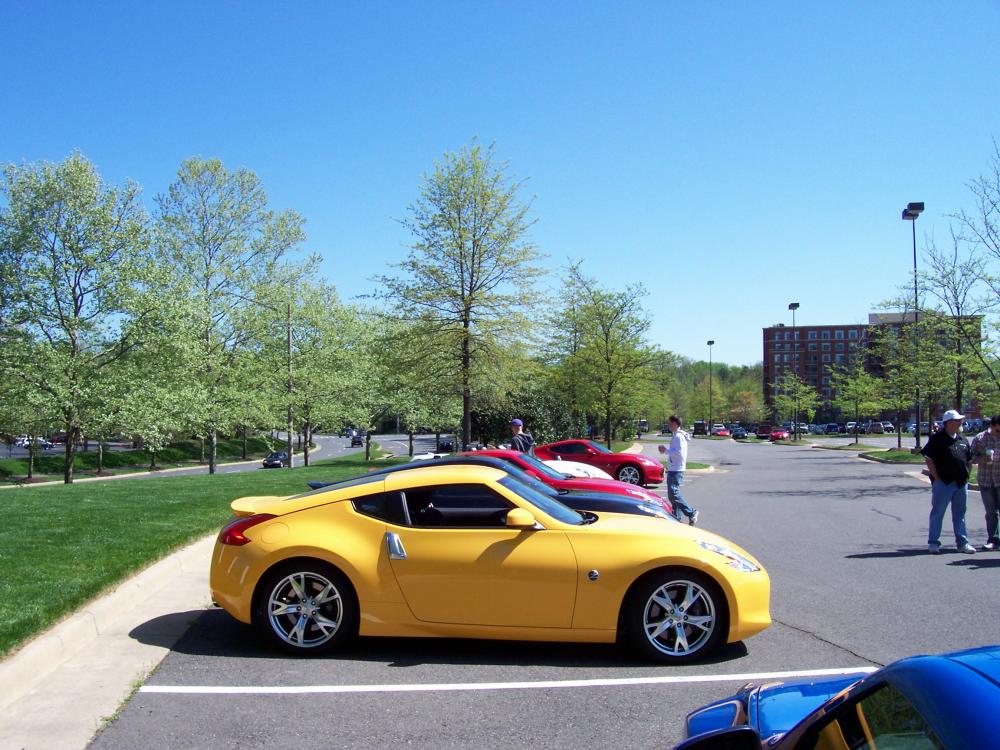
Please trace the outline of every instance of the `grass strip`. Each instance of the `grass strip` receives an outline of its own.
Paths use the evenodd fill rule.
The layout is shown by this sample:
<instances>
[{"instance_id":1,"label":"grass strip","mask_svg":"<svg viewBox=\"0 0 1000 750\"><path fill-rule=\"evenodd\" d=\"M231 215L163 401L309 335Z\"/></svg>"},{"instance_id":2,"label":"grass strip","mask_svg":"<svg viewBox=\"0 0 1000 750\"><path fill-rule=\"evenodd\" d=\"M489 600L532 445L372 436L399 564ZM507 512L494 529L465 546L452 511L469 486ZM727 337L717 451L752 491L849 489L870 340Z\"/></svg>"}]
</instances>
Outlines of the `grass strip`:
<instances>
[{"instance_id":1,"label":"grass strip","mask_svg":"<svg viewBox=\"0 0 1000 750\"><path fill-rule=\"evenodd\" d=\"M119 473L147 470L151 463L153 454L145 450L104 450L104 464L105 472ZM181 465L199 462L201 455L200 442L195 440L178 441L156 453L156 463L158 468L171 468ZM39 452L34 461L34 475L36 480L62 477L65 464L64 446L60 446L57 450L50 450L43 455ZM0 459L0 481L19 481L27 475L28 457ZM83 477L96 475L98 459L96 446L92 443L89 451L76 453L74 457L74 474ZM242 459L242 439L221 440L217 444L217 457L219 462ZM260 457L284 445L261 437L248 439L248 458Z\"/></svg>"},{"instance_id":2,"label":"grass strip","mask_svg":"<svg viewBox=\"0 0 1000 750\"><path fill-rule=\"evenodd\" d=\"M282 470L259 470L240 473L109 481L3 490L0 495L5 524L0 525L0 654L4 655L114 585L193 540L219 529L230 515L229 502L245 495L288 495L307 490L309 480L334 480L362 474L374 466L384 466L390 461L366 462L362 454L315 462L313 466Z\"/></svg>"}]
</instances>

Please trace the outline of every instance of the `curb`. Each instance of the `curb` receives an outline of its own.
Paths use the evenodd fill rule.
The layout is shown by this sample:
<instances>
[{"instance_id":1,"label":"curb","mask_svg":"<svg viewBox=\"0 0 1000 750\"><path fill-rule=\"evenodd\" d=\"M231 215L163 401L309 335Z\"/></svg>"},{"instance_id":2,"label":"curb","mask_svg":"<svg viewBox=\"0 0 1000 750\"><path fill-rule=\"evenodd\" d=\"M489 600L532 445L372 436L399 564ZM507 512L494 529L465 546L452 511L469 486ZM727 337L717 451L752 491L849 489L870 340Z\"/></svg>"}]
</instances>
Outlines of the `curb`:
<instances>
[{"instance_id":1,"label":"curb","mask_svg":"<svg viewBox=\"0 0 1000 750\"><path fill-rule=\"evenodd\" d=\"M5 686L0 698L0 747L35 748L84 748L101 726L102 717L112 716L134 688L134 683L155 668L186 630L189 623L179 621L157 626L155 643L143 643L131 634L134 629L162 617L204 608L209 605L208 566L216 535L211 534L158 561L86 605L34 639L0 663L0 683Z\"/></svg>"}]
</instances>

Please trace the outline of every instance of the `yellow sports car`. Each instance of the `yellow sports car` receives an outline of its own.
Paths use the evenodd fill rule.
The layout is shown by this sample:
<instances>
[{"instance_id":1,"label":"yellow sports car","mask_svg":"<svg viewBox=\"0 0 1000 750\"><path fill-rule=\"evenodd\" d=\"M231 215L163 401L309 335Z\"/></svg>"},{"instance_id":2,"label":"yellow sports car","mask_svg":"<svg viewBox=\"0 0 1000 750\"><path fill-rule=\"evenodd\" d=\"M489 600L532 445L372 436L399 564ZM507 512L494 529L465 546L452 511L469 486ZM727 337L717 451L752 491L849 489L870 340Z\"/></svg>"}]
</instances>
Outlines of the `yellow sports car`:
<instances>
[{"instance_id":1,"label":"yellow sports car","mask_svg":"<svg viewBox=\"0 0 1000 750\"><path fill-rule=\"evenodd\" d=\"M473 465L444 465L369 475L294 497L246 497L231 503L237 517L222 529L213 553L210 582L215 601L239 621L254 624L273 644L297 654L331 650L352 636L456 637L546 641L613 642L622 635L645 655L660 662L677 663L702 658L722 643L740 641L769 626L769 576L751 556L724 539L698 528L654 517L574 511L498 468Z\"/></svg>"}]
</instances>

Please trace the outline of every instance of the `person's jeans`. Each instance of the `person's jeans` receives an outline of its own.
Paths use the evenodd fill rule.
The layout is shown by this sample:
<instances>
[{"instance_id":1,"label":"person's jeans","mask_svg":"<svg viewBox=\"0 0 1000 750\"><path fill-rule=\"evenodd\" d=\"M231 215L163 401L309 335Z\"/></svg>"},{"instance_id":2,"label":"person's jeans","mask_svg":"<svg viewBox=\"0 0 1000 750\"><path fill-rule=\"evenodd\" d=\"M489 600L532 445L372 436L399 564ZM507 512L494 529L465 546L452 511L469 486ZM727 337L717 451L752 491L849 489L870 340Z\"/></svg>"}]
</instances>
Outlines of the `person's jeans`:
<instances>
[{"instance_id":1,"label":"person's jeans","mask_svg":"<svg viewBox=\"0 0 1000 750\"><path fill-rule=\"evenodd\" d=\"M967 507L968 487L967 483L946 483L940 480L934 480L932 484L932 506L929 518L929 527L928 544L940 546L940 537L945 513L950 502L953 528L955 537L956 546L960 548L968 544L967 531L965 516Z\"/></svg>"},{"instance_id":2,"label":"person's jeans","mask_svg":"<svg viewBox=\"0 0 1000 750\"><path fill-rule=\"evenodd\" d=\"M998 527L1000 527L1000 487L985 487L980 484L980 492L985 512L985 517L987 529L988 542L995 544L1000 544L1000 536L998 536Z\"/></svg>"},{"instance_id":3,"label":"person's jeans","mask_svg":"<svg viewBox=\"0 0 1000 750\"><path fill-rule=\"evenodd\" d=\"M680 486L683 480L684 472L667 471L667 481L668 497L674 509L674 514L677 518L681 518L681 513L689 518L693 516L695 511L685 500L681 494L680 490Z\"/></svg>"}]
</instances>

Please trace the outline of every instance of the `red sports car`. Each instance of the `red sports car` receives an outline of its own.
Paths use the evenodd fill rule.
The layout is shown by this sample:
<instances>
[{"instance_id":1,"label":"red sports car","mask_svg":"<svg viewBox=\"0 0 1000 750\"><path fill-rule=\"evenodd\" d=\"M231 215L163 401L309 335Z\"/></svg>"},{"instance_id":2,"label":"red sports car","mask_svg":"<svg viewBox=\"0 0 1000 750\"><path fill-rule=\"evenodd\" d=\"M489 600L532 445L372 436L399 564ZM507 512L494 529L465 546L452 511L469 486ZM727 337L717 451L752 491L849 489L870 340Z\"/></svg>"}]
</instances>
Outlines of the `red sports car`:
<instances>
[{"instance_id":1,"label":"red sports car","mask_svg":"<svg viewBox=\"0 0 1000 750\"><path fill-rule=\"evenodd\" d=\"M481 456L491 456L507 460L554 489L559 490L598 492L629 495L661 505L673 515L673 508L670 501L642 487L612 479L580 478L561 473L536 457L512 450L483 450L469 452L462 455Z\"/></svg>"},{"instance_id":2,"label":"red sports car","mask_svg":"<svg viewBox=\"0 0 1000 750\"><path fill-rule=\"evenodd\" d=\"M664 479L664 468L662 464L641 454L625 453L616 453L593 441L576 439L542 445L535 448L535 454L538 458L548 460L560 458L580 462L598 467L620 481L635 485L656 484L662 483Z\"/></svg>"}]
</instances>

